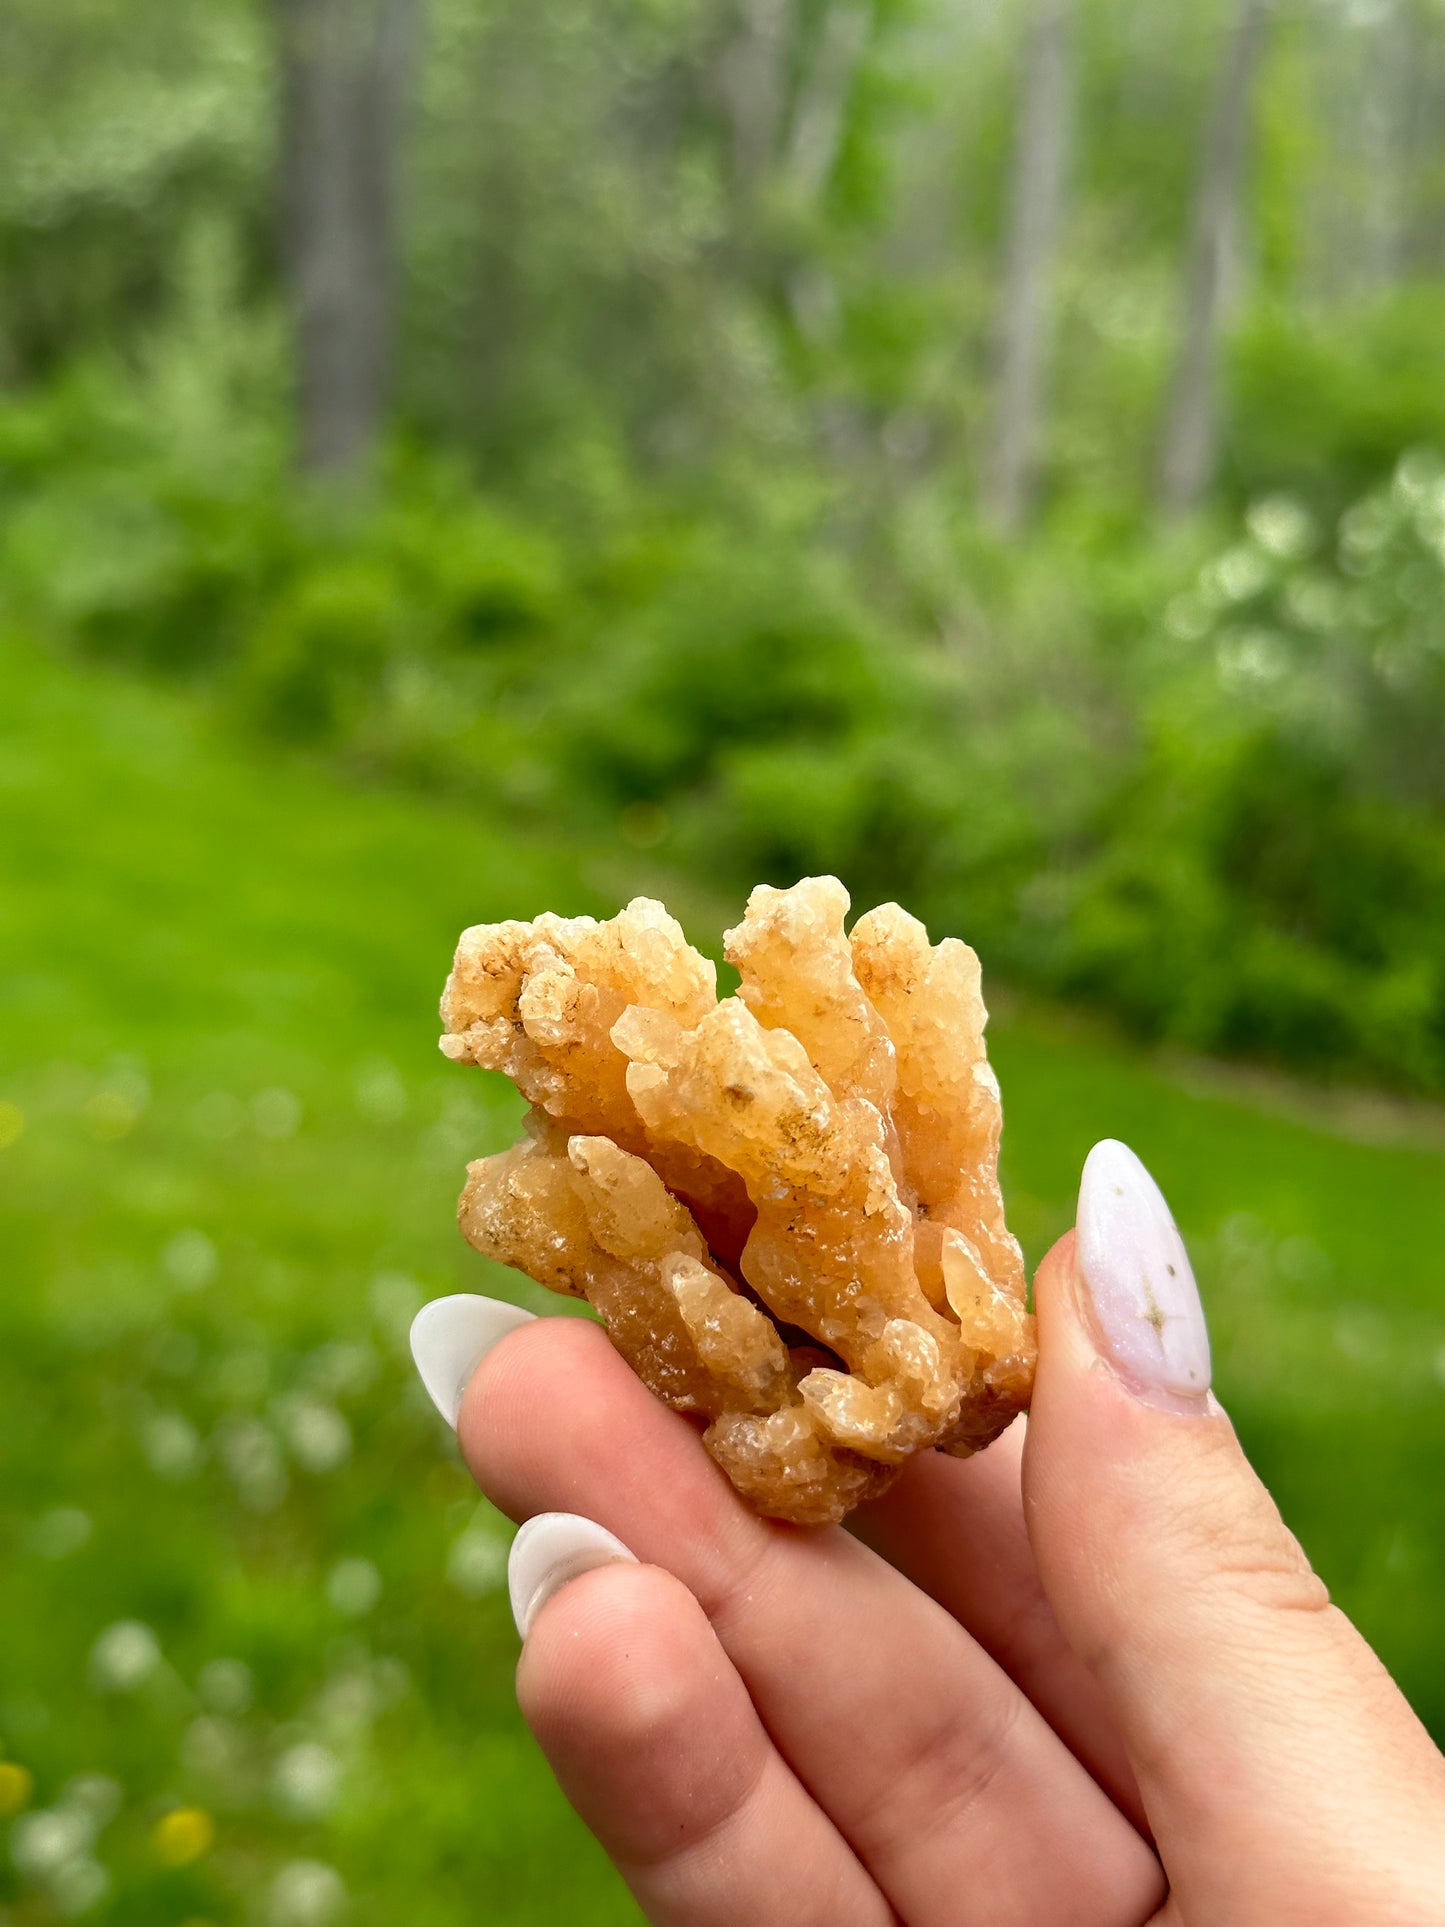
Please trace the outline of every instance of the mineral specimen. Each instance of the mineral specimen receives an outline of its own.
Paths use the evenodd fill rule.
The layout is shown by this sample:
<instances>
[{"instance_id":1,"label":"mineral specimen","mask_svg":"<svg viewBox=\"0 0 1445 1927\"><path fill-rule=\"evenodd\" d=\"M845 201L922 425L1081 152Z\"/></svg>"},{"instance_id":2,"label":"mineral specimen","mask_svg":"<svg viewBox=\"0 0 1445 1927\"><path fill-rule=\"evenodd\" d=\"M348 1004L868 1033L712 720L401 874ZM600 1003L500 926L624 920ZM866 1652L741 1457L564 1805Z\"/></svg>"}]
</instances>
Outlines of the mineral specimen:
<instances>
[{"instance_id":1,"label":"mineral specimen","mask_svg":"<svg viewBox=\"0 0 1445 1927\"><path fill-rule=\"evenodd\" d=\"M472 1245L556 1291L586 1297L642 1380L670 1406L705 1418L704 1445L758 1512L801 1523L829 1523L885 1489L908 1456L928 1446L964 1456L988 1444L1028 1402L1035 1353L1021 1254L1006 1226L996 1170L1001 1118L998 1085L986 1059L978 958L957 939L931 945L924 927L893 903L868 912L846 933L847 893L835 878L756 889L724 952L741 976L738 995L717 999L715 967L696 952L661 903L640 897L609 921L553 916L474 927L463 934L442 1002L446 1056L507 1074L531 1106L523 1141L469 1166L458 1217Z\"/></svg>"}]
</instances>

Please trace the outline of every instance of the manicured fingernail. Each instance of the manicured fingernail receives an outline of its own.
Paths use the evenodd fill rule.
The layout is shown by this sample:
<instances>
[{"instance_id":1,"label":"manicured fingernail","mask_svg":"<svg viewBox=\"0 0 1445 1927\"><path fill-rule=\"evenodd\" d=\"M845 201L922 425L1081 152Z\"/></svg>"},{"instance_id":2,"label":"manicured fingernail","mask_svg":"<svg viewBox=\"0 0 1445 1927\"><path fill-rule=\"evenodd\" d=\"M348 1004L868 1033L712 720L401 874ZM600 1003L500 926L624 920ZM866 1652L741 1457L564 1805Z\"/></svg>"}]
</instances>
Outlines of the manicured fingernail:
<instances>
[{"instance_id":1,"label":"manicured fingernail","mask_svg":"<svg viewBox=\"0 0 1445 1927\"><path fill-rule=\"evenodd\" d=\"M455 1428L466 1388L483 1358L506 1334L533 1320L535 1315L513 1304L469 1294L442 1297L423 1306L410 1327L410 1344L414 1360L429 1395L447 1423Z\"/></svg>"},{"instance_id":2,"label":"manicured fingernail","mask_svg":"<svg viewBox=\"0 0 1445 1927\"><path fill-rule=\"evenodd\" d=\"M508 1569L510 1599L518 1632L524 1641L539 1611L567 1582L594 1568L615 1563L637 1563L634 1554L610 1532L584 1517L567 1513L544 1513L524 1523L512 1542Z\"/></svg>"},{"instance_id":3,"label":"manicured fingernail","mask_svg":"<svg viewBox=\"0 0 1445 1927\"><path fill-rule=\"evenodd\" d=\"M1077 1213L1077 1269L1092 1305L1099 1336L1121 1374L1138 1389L1184 1398L1201 1397L1210 1389L1211 1369L1209 1340L1198 1290L1184 1245L1160 1189L1133 1151L1116 1140L1096 1143L1084 1164Z\"/></svg>"}]
</instances>

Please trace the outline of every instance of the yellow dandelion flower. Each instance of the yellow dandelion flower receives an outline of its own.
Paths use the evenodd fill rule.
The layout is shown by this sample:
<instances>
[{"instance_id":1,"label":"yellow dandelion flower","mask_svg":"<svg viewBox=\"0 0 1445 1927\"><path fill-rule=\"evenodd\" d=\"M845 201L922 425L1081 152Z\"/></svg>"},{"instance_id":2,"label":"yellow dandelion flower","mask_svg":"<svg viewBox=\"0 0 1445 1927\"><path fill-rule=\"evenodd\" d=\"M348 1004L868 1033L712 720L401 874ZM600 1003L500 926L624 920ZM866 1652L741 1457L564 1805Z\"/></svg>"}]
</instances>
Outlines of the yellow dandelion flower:
<instances>
[{"instance_id":1,"label":"yellow dandelion flower","mask_svg":"<svg viewBox=\"0 0 1445 1927\"><path fill-rule=\"evenodd\" d=\"M8 1815L20 1812L28 1803L33 1791L33 1776L26 1768L15 1762L0 1760L0 1815Z\"/></svg>"},{"instance_id":2,"label":"yellow dandelion flower","mask_svg":"<svg viewBox=\"0 0 1445 1927\"><path fill-rule=\"evenodd\" d=\"M214 1844L215 1828L211 1816L200 1808L178 1808L164 1815L152 1829L152 1843L157 1856L166 1866L183 1867L201 1858Z\"/></svg>"}]
</instances>

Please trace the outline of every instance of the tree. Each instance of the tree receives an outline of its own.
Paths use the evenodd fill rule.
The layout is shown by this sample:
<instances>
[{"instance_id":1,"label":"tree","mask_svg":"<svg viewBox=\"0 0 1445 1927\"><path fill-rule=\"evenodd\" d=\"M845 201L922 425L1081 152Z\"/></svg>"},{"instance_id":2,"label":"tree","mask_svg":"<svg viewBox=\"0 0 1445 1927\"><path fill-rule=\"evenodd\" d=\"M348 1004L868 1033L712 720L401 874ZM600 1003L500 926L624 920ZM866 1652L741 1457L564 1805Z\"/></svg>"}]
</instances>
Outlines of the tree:
<instances>
[{"instance_id":1,"label":"tree","mask_svg":"<svg viewBox=\"0 0 1445 1927\"><path fill-rule=\"evenodd\" d=\"M364 472L383 419L389 385L396 273L396 192L399 139L416 22L417 0L277 0L282 82L280 158L283 254L295 341L299 464L306 473L353 480Z\"/></svg>"},{"instance_id":2,"label":"tree","mask_svg":"<svg viewBox=\"0 0 1445 1927\"><path fill-rule=\"evenodd\" d=\"M871 23L867 8L856 0L838 0L826 10L816 55L799 79L787 144L784 170L798 201L812 207L828 182L841 144L849 96L857 66L866 47Z\"/></svg>"},{"instance_id":3,"label":"tree","mask_svg":"<svg viewBox=\"0 0 1445 1927\"><path fill-rule=\"evenodd\" d=\"M730 126L733 178L745 198L755 191L775 161L786 98L787 73L794 27L794 0L743 0L738 28L723 53L718 79Z\"/></svg>"},{"instance_id":4,"label":"tree","mask_svg":"<svg viewBox=\"0 0 1445 1927\"><path fill-rule=\"evenodd\" d=\"M1163 508L1168 515L1185 514L1198 504L1213 477L1217 439L1217 367L1219 338L1229 292L1229 276L1238 238L1239 202L1247 142L1250 97L1265 29L1268 0L1238 0L1235 24L1227 46L1207 129L1195 197L1184 281L1182 328L1162 444L1159 484Z\"/></svg>"},{"instance_id":5,"label":"tree","mask_svg":"<svg viewBox=\"0 0 1445 1927\"><path fill-rule=\"evenodd\" d=\"M1069 147L1072 100L1070 0L1039 0L1027 39L1018 130L1015 146L995 358L995 387L991 430L983 474L984 507L1003 533L1015 533L1027 519L1034 496L1048 353L1052 264L1062 208Z\"/></svg>"}]
</instances>

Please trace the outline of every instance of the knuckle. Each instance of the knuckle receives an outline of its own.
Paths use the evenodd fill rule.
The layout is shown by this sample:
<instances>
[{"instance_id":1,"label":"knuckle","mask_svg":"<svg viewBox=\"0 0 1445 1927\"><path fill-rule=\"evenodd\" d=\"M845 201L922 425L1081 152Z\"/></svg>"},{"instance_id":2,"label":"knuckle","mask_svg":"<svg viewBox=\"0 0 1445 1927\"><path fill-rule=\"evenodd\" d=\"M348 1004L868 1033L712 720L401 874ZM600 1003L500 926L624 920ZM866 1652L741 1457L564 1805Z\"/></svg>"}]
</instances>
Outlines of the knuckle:
<instances>
[{"instance_id":1,"label":"knuckle","mask_svg":"<svg viewBox=\"0 0 1445 1927\"><path fill-rule=\"evenodd\" d=\"M909 1826L937 1836L955 1833L987 1800L1013 1752L1016 1725L1024 1704L1020 1696L1011 1689L994 1694L988 1707L975 1703L963 1719L957 1706L943 1702L930 1723L907 1732L907 1754L889 1779L887 1800L874 1803L873 1821L886 1835L898 1833L901 1813L907 1816Z\"/></svg>"},{"instance_id":2,"label":"knuckle","mask_svg":"<svg viewBox=\"0 0 1445 1927\"><path fill-rule=\"evenodd\" d=\"M489 1395L479 1400L483 1407L501 1390L533 1400L539 1397L550 1400L565 1390L576 1373L596 1368L599 1352L610 1352L610 1344L600 1326L588 1318L559 1316L540 1318L507 1334L482 1360L468 1392L484 1387Z\"/></svg>"},{"instance_id":3,"label":"knuckle","mask_svg":"<svg viewBox=\"0 0 1445 1927\"><path fill-rule=\"evenodd\" d=\"M1247 1551L1224 1559L1216 1569L1220 1577L1249 1603L1265 1608L1271 1613L1282 1613L1312 1617L1325 1613L1332 1604L1327 1586L1301 1559L1294 1561L1262 1551L1256 1554Z\"/></svg>"},{"instance_id":4,"label":"knuckle","mask_svg":"<svg viewBox=\"0 0 1445 1927\"><path fill-rule=\"evenodd\" d=\"M1232 1428L1225 1425L1194 1438L1191 1452L1143 1465L1118 1519L1127 1549L1126 1562L1149 1593L1162 1598L1188 1592L1208 1595L1214 1608L1231 1599L1244 1608L1303 1615L1320 1614L1330 1606L1329 1591L1312 1569L1300 1543L1287 1527L1272 1496L1243 1457Z\"/></svg>"},{"instance_id":5,"label":"knuckle","mask_svg":"<svg viewBox=\"0 0 1445 1927\"><path fill-rule=\"evenodd\" d=\"M547 1328L584 1322L579 1320L541 1319L508 1332L482 1357L466 1387L457 1427L464 1448L475 1449L489 1445L499 1433L506 1434L515 1409L551 1400L557 1375L583 1363L569 1348L575 1343L568 1334L558 1334Z\"/></svg>"},{"instance_id":6,"label":"knuckle","mask_svg":"<svg viewBox=\"0 0 1445 1927\"><path fill-rule=\"evenodd\" d=\"M724 1647L728 1649L758 1615L759 1607L774 1589L787 1582L780 1575L779 1547L776 1539L766 1530L756 1533L749 1530L717 1547L715 1554L700 1567L695 1594Z\"/></svg>"},{"instance_id":7,"label":"knuckle","mask_svg":"<svg viewBox=\"0 0 1445 1927\"><path fill-rule=\"evenodd\" d=\"M696 1645L684 1615L695 1606L676 1582L651 1568L607 1567L568 1583L541 1611L524 1647L517 1694L528 1722L547 1742L627 1757L670 1746L696 1716L706 1681L696 1664Z\"/></svg>"},{"instance_id":8,"label":"knuckle","mask_svg":"<svg viewBox=\"0 0 1445 1927\"><path fill-rule=\"evenodd\" d=\"M606 1782L610 1807L609 1848L634 1868L653 1868L684 1856L726 1829L747 1807L766 1767L767 1748L744 1714L735 1678L730 1679L697 1604L671 1576L650 1568L607 1568L574 1582L543 1609L525 1647L517 1688L524 1715L565 1784L580 1761L590 1783Z\"/></svg>"},{"instance_id":9,"label":"knuckle","mask_svg":"<svg viewBox=\"0 0 1445 1927\"><path fill-rule=\"evenodd\" d=\"M1015 1601L1013 1611L990 1643L993 1657L1010 1678L1021 1684L1052 1663L1063 1640L1054 1610L1041 1584L1031 1585L1027 1593Z\"/></svg>"},{"instance_id":10,"label":"knuckle","mask_svg":"<svg viewBox=\"0 0 1445 1927\"><path fill-rule=\"evenodd\" d=\"M1245 1604L1277 1613L1311 1616L1324 1612L1330 1605L1329 1589L1312 1569L1302 1548L1262 1489L1247 1507L1211 1509L1194 1521L1192 1529L1197 1536L1202 1563L1213 1584L1228 1590Z\"/></svg>"},{"instance_id":11,"label":"knuckle","mask_svg":"<svg viewBox=\"0 0 1445 1927\"><path fill-rule=\"evenodd\" d=\"M644 1832L641 1828L628 1857L632 1867L660 1867L698 1853L699 1849L714 1847L736 1824L746 1831L754 1798L763 1782L767 1756L760 1751L735 1763L712 1761L702 1786L695 1785L692 1774L661 1779Z\"/></svg>"}]
</instances>

